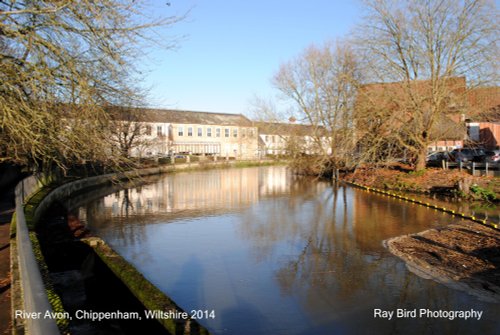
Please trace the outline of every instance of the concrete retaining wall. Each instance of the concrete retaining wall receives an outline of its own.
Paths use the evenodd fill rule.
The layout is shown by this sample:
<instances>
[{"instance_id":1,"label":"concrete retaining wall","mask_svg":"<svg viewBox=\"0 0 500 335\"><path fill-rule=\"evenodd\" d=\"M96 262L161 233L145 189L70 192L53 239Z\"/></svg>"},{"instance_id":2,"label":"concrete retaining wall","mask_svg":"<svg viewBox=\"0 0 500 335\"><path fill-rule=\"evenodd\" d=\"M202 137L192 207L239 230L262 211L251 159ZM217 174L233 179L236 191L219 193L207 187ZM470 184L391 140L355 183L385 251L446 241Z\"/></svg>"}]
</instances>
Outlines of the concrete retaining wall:
<instances>
[{"instance_id":1,"label":"concrete retaining wall","mask_svg":"<svg viewBox=\"0 0 500 335\"><path fill-rule=\"evenodd\" d=\"M11 251L15 254L19 271L18 275L13 274L14 277L18 277L20 282L20 287L22 291L22 304L13 301L12 306L22 306L22 312L28 313L33 316L39 316L38 312L42 312L39 318L30 317L24 318L24 331L28 334L60 334L55 320L43 317L44 313L48 311L52 311L46 292L42 278L29 236L29 233L24 214L24 200L26 196L32 193L37 189L38 179L32 176L27 178L19 183L16 188L16 249ZM21 332L22 325L19 325L20 319L16 318L14 313L13 320L15 324L14 328L17 332ZM12 294L13 298L17 295Z\"/></svg>"}]
</instances>

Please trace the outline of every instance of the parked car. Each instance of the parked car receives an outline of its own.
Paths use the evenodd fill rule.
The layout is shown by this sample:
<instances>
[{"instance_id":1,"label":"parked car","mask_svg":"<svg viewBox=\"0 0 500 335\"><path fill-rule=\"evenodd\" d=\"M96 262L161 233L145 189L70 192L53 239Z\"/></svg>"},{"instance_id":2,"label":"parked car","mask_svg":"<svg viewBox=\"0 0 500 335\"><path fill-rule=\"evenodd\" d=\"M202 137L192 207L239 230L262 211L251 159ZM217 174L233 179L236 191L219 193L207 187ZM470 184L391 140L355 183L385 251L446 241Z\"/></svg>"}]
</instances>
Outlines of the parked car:
<instances>
[{"instance_id":1,"label":"parked car","mask_svg":"<svg viewBox=\"0 0 500 335\"><path fill-rule=\"evenodd\" d=\"M493 163L495 163L500 162L500 150L496 149L497 150L491 150L485 151L484 162Z\"/></svg>"},{"instance_id":2,"label":"parked car","mask_svg":"<svg viewBox=\"0 0 500 335\"><path fill-rule=\"evenodd\" d=\"M442 161L452 161L453 159L448 151L439 151L435 152L428 155L426 160L427 162L427 166L433 167L439 167L442 165Z\"/></svg>"},{"instance_id":3,"label":"parked car","mask_svg":"<svg viewBox=\"0 0 500 335\"><path fill-rule=\"evenodd\" d=\"M485 159L484 158L486 155L484 150L480 148L464 148L460 149L454 149L450 154L452 158L453 161L458 162L462 161L463 162L481 162Z\"/></svg>"}]
</instances>

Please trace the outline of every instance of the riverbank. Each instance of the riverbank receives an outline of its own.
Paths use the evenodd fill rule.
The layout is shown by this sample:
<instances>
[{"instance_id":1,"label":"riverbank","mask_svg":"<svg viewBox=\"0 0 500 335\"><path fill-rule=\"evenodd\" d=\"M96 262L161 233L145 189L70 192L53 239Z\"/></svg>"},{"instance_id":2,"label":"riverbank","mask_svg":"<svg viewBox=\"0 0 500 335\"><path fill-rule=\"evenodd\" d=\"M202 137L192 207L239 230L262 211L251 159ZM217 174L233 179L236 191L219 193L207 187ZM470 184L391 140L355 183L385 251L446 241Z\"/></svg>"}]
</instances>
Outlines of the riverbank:
<instances>
[{"instance_id":1,"label":"riverbank","mask_svg":"<svg viewBox=\"0 0 500 335\"><path fill-rule=\"evenodd\" d=\"M434 280L449 287L463 291L475 296L484 301L500 303L500 231L477 223L464 221L458 224L452 224L441 229L431 229L417 234L413 234L392 238L384 241L384 245L395 255L405 261L409 270L424 278Z\"/></svg>"},{"instance_id":2,"label":"riverbank","mask_svg":"<svg viewBox=\"0 0 500 335\"><path fill-rule=\"evenodd\" d=\"M403 260L411 271L424 278L434 280L449 287L469 293L485 301L500 302L500 230L471 221L464 220L460 223L455 223L439 229L431 229L419 233L395 237L383 242L391 253ZM390 168L378 169L363 168L345 176L344 180L377 189L396 191L403 194L409 192L429 196L441 195L447 198L465 202L474 201L497 205L500 198L500 183L498 178L473 176L467 173L456 170L429 169L424 171L412 172L399 164Z\"/></svg>"},{"instance_id":3,"label":"riverbank","mask_svg":"<svg viewBox=\"0 0 500 335\"><path fill-rule=\"evenodd\" d=\"M346 174L343 178L345 181L358 183L366 186L384 190L390 190L430 195L432 196L437 195L449 197L460 200L483 201L491 203L497 203L500 199L500 178L481 176L473 176L465 171L453 170L444 170L435 168L431 168L424 170L415 172L403 165L397 164L385 168L365 167L359 168L354 172Z\"/></svg>"}]
</instances>

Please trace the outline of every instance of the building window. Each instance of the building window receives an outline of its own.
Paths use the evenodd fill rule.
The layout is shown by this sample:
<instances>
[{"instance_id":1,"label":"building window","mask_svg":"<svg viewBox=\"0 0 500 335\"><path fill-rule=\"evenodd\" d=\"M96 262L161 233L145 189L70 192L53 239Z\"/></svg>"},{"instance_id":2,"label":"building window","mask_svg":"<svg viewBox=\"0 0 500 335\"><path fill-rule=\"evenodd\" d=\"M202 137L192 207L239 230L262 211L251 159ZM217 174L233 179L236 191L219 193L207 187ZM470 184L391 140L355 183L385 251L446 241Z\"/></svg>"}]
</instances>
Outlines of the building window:
<instances>
[{"instance_id":1,"label":"building window","mask_svg":"<svg viewBox=\"0 0 500 335\"><path fill-rule=\"evenodd\" d=\"M227 128L225 128L225 137L229 137L230 135L230 130Z\"/></svg>"},{"instance_id":2,"label":"building window","mask_svg":"<svg viewBox=\"0 0 500 335\"><path fill-rule=\"evenodd\" d=\"M146 125L145 130L145 134L147 135L151 135L152 131L152 129L151 125Z\"/></svg>"},{"instance_id":3,"label":"building window","mask_svg":"<svg viewBox=\"0 0 500 335\"><path fill-rule=\"evenodd\" d=\"M246 129L243 128L241 131L241 137L244 138L246 137Z\"/></svg>"},{"instance_id":4,"label":"building window","mask_svg":"<svg viewBox=\"0 0 500 335\"><path fill-rule=\"evenodd\" d=\"M157 136L159 137L163 136L163 133L162 126L157 126Z\"/></svg>"},{"instance_id":5,"label":"building window","mask_svg":"<svg viewBox=\"0 0 500 335\"><path fill-rule=\"evenodd\" d=\"M235 129L233 129L233 137L235 137L235 139L238 135L238 131L235 127Z\"/></svg>"},{"instance_id":6,"label":"building window","mask_svg":"<svg viewBox=\"0 0 500 335\"><path fill-rule=\"evenodd\" d=\"M249 134L248 132L249 136L250 137L254 137L254 134L253 129L249 129Z\"/></svg>"},{"instance_id":7,"label":"building window","mask_svg":"<svg viewBox=\"0 0 500 335\"><path fill-rule=\"evenodd\" d=\"M183 136L184 132L183 134L183 127L178 127L178 136Z\"/></svg>"},{"instance_id":8,"label":"building window","mask_svg":"<svg viewBox=\"0 0 500 335\"><path fill-rule=\"evenodd\" d=\"M199 138L200 137L202 136L202 129L200 126L197 130L197 134Z\"/></svg>"},{"instance_id":9,"label":"building window","mask_svg":"<svg viewBox=\"0 0 500 335\"><path fill-rule=\"evenodd\" d=\"M221 137L221 129L220 128L216 128L216 137Z\"/></svg>"},{"instance_id":10,"label":"building window","mask_svg":"<svg viewBox=\"0 0 500 335\"><path fill-rule=\"evenodd\" d=\"M187 134L187 136L193 136L193 128L192 127L188 127Z\"/></svg>"},{"instance_id":11,"label":"building window","mask_svg":"<svg viewBox=\"0 0 500 335\"><path fill-rule=\"evenodd\" d=\"M269 142L269 137L267 134L265 137L265 142Z\"/></svg>"},{"instance_id":12,"label":"building window","mask_svg":"<svg viewBox=\"0 0 500 335\"><path fill-rule=\"evenodd\" d=\"M207 128L207 135L206 133L207 137L212 137L212 128Z\"/></svg>"}]
</instances>

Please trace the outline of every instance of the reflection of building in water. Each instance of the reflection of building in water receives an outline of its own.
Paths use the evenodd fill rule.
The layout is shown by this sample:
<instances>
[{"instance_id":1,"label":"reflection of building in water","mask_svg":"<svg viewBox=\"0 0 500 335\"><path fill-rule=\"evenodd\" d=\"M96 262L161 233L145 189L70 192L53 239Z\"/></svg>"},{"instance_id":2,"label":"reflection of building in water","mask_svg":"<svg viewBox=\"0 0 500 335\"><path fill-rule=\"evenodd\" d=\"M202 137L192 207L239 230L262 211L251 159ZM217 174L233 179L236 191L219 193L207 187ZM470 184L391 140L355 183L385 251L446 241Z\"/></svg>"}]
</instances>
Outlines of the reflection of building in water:
<instances>
[{"instance_id":1,"label":"reflection of building in water","mask_svg":"<svg viewBox=\"0 0 500 335\"><path fill-rule=\"evenodd\" d=\"M290 187L287 181L288 175L285 167L271 167L264 169L255 168L219 170L215 171L174 174L165 177L153 184L126 190L121 190L113 194L104 197L101 210L105 212L111 211L111 216L169 213L186 210L206 210L239 208L257 202L260 195L287 193Z\"/></svg>"},{"instance_id":2,"label":"reflection of building in water","mask_svg":"<svg viewBox=\"0 0 500 335\"><path fill-rule=\"evenodd\" d=\"M287 169L283 167L274 167L264 170L260 170L259 181L259 195L267 195L284 193L288 193L290 190L290 175Z\"/></svg>"}]
</instances>

